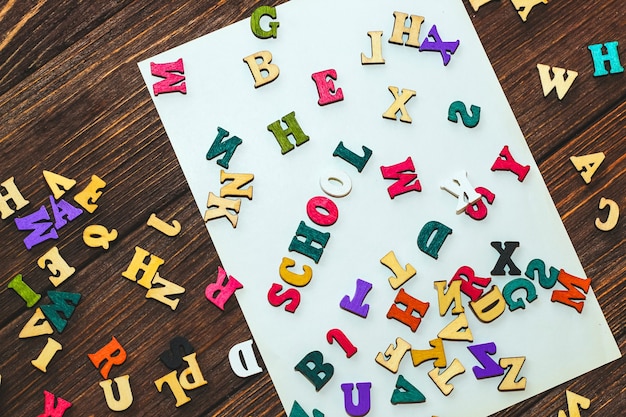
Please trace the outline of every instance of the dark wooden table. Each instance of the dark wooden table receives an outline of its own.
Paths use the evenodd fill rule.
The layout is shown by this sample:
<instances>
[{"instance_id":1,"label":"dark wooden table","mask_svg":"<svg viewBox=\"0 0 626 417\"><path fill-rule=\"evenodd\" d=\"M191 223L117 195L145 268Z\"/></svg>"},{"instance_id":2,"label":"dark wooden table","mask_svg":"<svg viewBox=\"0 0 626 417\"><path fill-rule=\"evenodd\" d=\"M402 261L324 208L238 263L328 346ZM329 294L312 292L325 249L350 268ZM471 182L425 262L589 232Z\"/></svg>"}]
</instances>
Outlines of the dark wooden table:
<instances>
[{"instance_id":1,"label":"dark wooden table","mask_svg":"<svg viewBox=\"0 0 626 417\"><path fill-rule=\"evenodd\" d=\"M219 261L136 65L138 61L249 16L258 5L278 2L230 0L217 2L124 0L84 1L7 0L0 7L0 182L12 179L29 204L0 222L0 262L2 273L0 295L0 415L9 417L36 416L44 411L44 390L73 403L63 416L102 416L118 414L108 409L99 383L104 379L86 356L101 349L115 337L127 352L127 361L111 370L111 377L130 375L134 402L121 416L278 416L284 413L267 372L241 379L231 371L226 354L232 345L252 338L234 297L222 312L204 298L204 287L214 279ZM467 1L466 6L545 179L622 352L626 350L624 301L626 289L623 216L613 231L599 231L593 223L597 216L605 220L608 211L599 209L600 197L610 198L625 210L626 85L624 72L596 78L588 45L619 40L622 66L626 64L626 3L620 0L575 2L557 1L537 5L523 23L510 1L494 0L474 12ZM592 400L581 416L620 416L625 412L626 362L623 358L496 414L500 416L556 416L559 409L566 410L566 388ZM35 212L42 206L51 211L44 169L77 181L66 194L68 201L90 184L94 174L106 183L93 213L85 212L58 231L59 238L26 250L23 240L27 233L17 229L13 218ZM80 302L63 332L51 336L62 346L43 373L30 364L46 346L47 336L19 339L18 335L37 307L48 302L49 270L38 267L38 260L54 246L76 272L56 290L81 294ZM158 360L173 337L183 335L192 343L207 384L188 393L192 401L176 409L171 392L158 393L153 382L170 371ZM137 245L166 260L160 271L187 290L176 312L145 297L145 289L122 278ZM544 98L536 65L540 63L575 70L580 74L562 102L553 93ZM568 158L603 151L607 157L587 185ZM83 232L89 225L101 225L119 234L108 249L88 247L83 240ZM31 309L7 284L18 274L43 299ZM182 224L182 233L171 238L146 225L151 213Z\"/></svg>"}]
</instances>

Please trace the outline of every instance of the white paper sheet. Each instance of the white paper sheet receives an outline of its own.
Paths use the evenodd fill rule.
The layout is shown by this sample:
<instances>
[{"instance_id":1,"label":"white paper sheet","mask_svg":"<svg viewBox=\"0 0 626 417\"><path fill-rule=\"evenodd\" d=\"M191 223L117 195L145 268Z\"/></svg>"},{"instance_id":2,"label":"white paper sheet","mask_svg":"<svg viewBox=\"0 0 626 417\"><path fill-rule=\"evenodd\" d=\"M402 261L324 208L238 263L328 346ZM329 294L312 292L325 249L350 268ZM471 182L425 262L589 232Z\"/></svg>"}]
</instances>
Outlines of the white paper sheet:
<instances>
[{"instance_id":1,"label":"white paper sheet","mask_svg":"<svg viewBox=\"0 0 626 417\"><path fill-rule=\"evenodd\" d=\"M466 370L449 381L455 388L446 397L429 377L432 360L414 367L408 351L395 374L374 361L399 336L416 349L429 349L429 343L456 316L449 312L441 318L433 281L449 281L460 267L468 266L502 290L509 281L523 276L529 262L536 258L577 277L586 278L547 189L463 5L460 0L412 1L360 1L296 0L277 7L278 37L261 40L252 34L248 19L138 63L202 216L207 209L208 193L221 194L219 156L207 161L206 154L221 128L242 139L225 172L254 174L252 201L242 197L236 229L223 217L205 223L226 271L245 286L235 293L287 414L296 400L310 416L314 408L329 416L347 415L341 384L371 382L369 416L486 416L620 357L619 350L592 291L587 292L583 312L551 300L553 290L566 290L559 282L549 290L532 281L539 297L523 309L507 310L492 323L482 323L468 306L469 298L463 293L463 303L474 341L443 341L448 367L456 357ZM379 261L391 250L402 265L412 264L418 273L400 288L430 305L417 330L386 316L399 291L389 285L390 270ZM499 392L500 376L477 380L471 368L481 365L466 347L494 341L498 349L491 359L522 356L527 358L518 376L528 380L524 391ZM435 24L443 41L461 41L446 67L440 53L389 43L396 11L425 17L418 39L423 40ZM476 221L464 213L456 214L457 199L441 188L459 171L465 171L473 187L485 187L497 195L484 220ZM396 181L383 179L380 167L399 164L411 156L422 189L390 198L386 189ZM318 263L288 249L300 222L331 235ZM268 125L293 111L309 140L283 155ZM150 63L173 63L182 57L187 94L176 92L154 95L152 85L164 79L151 74ZM319 351L334 368L334 375L319 391L295 366L311 351ZM270 51L281 75L258 89L243 58L264 49ZM434 219L452 229L435 259L418 249L417 236L424 225ZM306 214L307 201L316 196L328 197L336 204L340 216L334 225L316 226ZM337 70L335 86L343 91L344 100L323 106L317 104L319 96L311 74L329 69ZM520 242L511 259L522 270L520 275L491 276L499 255L490 242ZM294 314L269 304L267 294L273 282L300 291L301 302ZM321 190L319 180L336 169L350 176L353 190L343 198L329 197ZM394 101L388 86L417 91L406 104L412 123L381 117ZM455 100L481 107L480 121L474 129L448 120L448 108ZM370 305L366 319L339 307L345 294L353 298L358 278L373 284L363 303ZM295 260L294 273L302 273L303 264L313 268L311 283L299 289L286 284L278 274L283 256ZM390 401L400 374L426 396L426 402L393 405ZM521 183L513 172L490 170L505 144L516 161L531 168ZM361 173L343 159L332 155L340 141L359 156L364 145L373 152ZM361 65L360 54L371 55L369 31L382 31L384 65ZM349 359L338 344L325 341L328 330L340 328L359 351ZM513 297L524 297L521 289Z\"/></svg>"}]
</instances>

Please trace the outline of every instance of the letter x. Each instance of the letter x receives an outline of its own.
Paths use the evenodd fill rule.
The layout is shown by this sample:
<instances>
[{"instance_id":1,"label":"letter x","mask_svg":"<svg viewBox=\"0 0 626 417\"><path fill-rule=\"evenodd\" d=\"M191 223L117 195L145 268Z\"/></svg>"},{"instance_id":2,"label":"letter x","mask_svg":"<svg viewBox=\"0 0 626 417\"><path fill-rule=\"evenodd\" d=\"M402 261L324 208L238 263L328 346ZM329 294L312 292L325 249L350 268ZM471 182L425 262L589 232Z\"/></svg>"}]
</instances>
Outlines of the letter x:
<instances>
[{"instance_id":1,"label":"letter x","mask_svg":"<svg viewBox=\"0 0 626 417\"><path fill-rule=\"evenodd\" d=\"M432 51L441 53L444 65L445 66L449 63L452 54L454 54L459 45L459 40L451 42L446 42L442 41L437 29L436 25L433 25L429 32L427 37L423 40L419 50L420 52L425 51ZM433 41L429 40L428 36L429 37L433 37Z\"/></svg>"},{"instance_id":2,"label":"letter x","mask_svg":"<svg viewBox=\"0 0 626 417\"><path fill-rule=\"evenodd\" d=\"M415 91L407 89L403 89L401 94L398 87L393 86L389 86L388 89L392 93L394 97L394 101L392 104L383 115L383 117L388 119L397 120L396 114L399 112L401 113L400 120L407 123L411 123L412 120L407 111L405 105L412 97L416 95Z\"/></svg>"},{"instance_id":3,"label":"letter x","mask_svg":"<svg viewBox=\"0 0 626 417\"><path fill-rule=\"evenodd\" d=\"M514 242L510 241L504 242L504 247L502 247L502 242L493 241L495 242L491 242L491 246L498 251L500 256L496 264L491 272L492 275L506 275L504 268L507 265L509 270L509 275L521 275L521 271L514 263L511 258L514 251L519 246L519 242Z\"/></svg>"}]
</instances>

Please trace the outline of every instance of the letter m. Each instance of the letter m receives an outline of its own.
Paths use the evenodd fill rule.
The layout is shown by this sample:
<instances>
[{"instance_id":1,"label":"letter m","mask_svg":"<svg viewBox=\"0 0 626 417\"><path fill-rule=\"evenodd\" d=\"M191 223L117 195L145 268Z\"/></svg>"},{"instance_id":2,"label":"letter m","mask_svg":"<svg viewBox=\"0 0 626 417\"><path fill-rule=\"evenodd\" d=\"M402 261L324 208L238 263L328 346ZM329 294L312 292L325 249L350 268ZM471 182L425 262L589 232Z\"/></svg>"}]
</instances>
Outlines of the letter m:
<instances>
[{"instance_id":1,"label":"letter m","mask_svg":"<svg viewBox=\"0 0 626 417\"><path fill-rule=\"evenodd\" d=\"M184 72L184 68L182 58L176 60L178 61L168 63L158 64L152 62L150 63L151 75L163 78L165 79L153 84L153 91L155 96L156 96L162 93L179 92L186 95L186 86Z\"/></svg>"}]
</instances>

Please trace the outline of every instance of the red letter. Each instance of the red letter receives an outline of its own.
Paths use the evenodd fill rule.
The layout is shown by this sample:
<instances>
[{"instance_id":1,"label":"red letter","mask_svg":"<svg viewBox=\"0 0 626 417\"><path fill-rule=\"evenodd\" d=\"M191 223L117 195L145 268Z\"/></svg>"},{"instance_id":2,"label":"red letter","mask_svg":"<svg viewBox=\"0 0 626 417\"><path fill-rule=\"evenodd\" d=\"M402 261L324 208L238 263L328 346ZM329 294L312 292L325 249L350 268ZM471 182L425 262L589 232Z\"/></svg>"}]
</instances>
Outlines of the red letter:
<instances>
[{"instance_id":1,"label":"red letter","mask_svg":"<svg viewBox=\"0 0 626 417\"><path fill-rule=\"evenodd\" d=\"M234 277L228 275L228 280L225 285L223 281L227 278L227 274L221 266L218 266L218 277L216 282L208 285L205 290L205 295L208 300L224 311L224 305L237 289L243 288L243 285L237 281Z\"/></svg>"},{"instance_id":2,"label":"red letter","mask_svg":"<svg viewBox=\"0 0 626 417\"><path fill-rule=\"evenodd\" d=\"M279 296L278 293L282 290L283 286L277 283L273 283L268 293L267 297L270 304L275 307L282 305L285 301L290 300L289 304L285 305L285 310L289 312L294 313L298 306L300 302L300 292L294 289L289 289Z\"/></svg>"},{"instance_id":3,"label":"red letter","mask_svg":"<svg viewBox=\"0 0 626 417\"><path fill-rule=\"evenodd\" d=\"M405 161L398 164L386 167L384 165L380 167L383 178L388 179L394 179L398 180L395 183L388 187L388 192L391 199L398 195L411 191L421 191L421 185L415 172L415 168L410 155ZM413 181L415 181L412 184L408 184Z\"/></svg>"},{"instance_id":4,"label":"red letter","mask_svg":"<svg viewBox=\"0 0 626 417\"><path fill-rule=\"evenodd\" d=\"M523 166L514 160L506 144L501 151L498 157L494 163L491 168L492 171L501 170L510 171L516 174L521 183L525 178L531 167L527 165Z\"/></svg>"},{"instance_id":5,"label":"red letter","mask_svg":"<svg viewBox=\"0 0 626 417\"><path fill-rule=\"evenodd\" d=\"M333 81L337 81L337 72L333 69L330 69L312 74L312 78L316 84L319 96L318 104L321 106L343 100L344 97L341 88L335 88Z\"/></svg>"},{"instance_id":6,"label":"red letter","mask_svg":"<svg viewBox=\"0 0 626 417\"><path fill-rule=\"evenodd\" d=\"M55 400L54 394L44 390L45 401L44 406L44 413L39 415L38 417L62 417L65 412L68 408L72 406L71 403L59 397L57 401L57 407L54 406Z\"/></svg>"},{"instance_id":7,"label":"red letter","mask_svg":"<svg viewBox=\"0 0 626 417\"><path fill-rule=\"evenodd\" d=\"M184 94L186 94L186 87L182 57L175 62L160 64L150 63L151 74L165 79L153 84L153 91L155 96L162 93L177 92Z\"/></svg>"}]
</instances>

